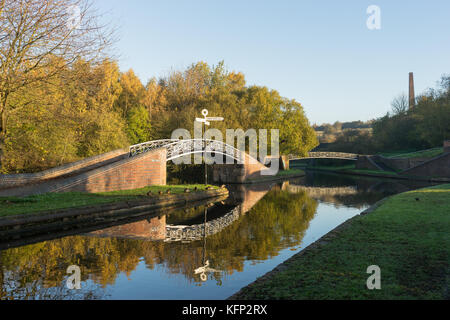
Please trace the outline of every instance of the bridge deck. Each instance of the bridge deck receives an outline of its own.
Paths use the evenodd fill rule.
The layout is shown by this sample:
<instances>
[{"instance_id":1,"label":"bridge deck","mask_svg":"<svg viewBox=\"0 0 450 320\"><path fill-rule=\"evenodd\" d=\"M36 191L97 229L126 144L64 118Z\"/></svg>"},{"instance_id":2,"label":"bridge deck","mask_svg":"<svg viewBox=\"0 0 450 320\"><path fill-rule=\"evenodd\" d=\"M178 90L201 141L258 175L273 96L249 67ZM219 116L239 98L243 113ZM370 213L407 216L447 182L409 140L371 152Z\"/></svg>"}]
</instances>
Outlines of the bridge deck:
<instances>
[{"instance_id":1,"label":"bridge deck","mask_svg":"<svg viewBox=\"0 0 450 320\"><path fill-rule=\"evenodd\" d=\"M293 160L312 159L331 159L352 160L357 160L358 156L358 154L339 152L309 152L307 157L302 157L293 155L289 157L289 160Z\"/></svg>"}]
</instances>

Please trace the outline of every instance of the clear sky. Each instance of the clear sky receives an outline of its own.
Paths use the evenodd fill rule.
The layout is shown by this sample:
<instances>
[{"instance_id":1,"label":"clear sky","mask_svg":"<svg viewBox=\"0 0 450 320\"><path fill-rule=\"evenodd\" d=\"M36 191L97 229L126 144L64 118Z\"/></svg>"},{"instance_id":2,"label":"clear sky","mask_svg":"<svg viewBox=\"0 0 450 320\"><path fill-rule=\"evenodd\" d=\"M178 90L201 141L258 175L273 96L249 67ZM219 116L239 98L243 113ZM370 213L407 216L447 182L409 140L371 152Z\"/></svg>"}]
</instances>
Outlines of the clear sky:
<instances>
[{"instance_id":1,"label":"clear sky","mask_svg":"<svg viewBox=\"0 0 450 320\"><path fill-rule=\"evenodd\" d=\"M259 0L193 0L187 1L157 0L95 0L95 6L104 13L104 18L113 22L119 28L118 35L120 39L116 46L118 50L120 67L123 72L132 68L145 84L149 78L163 76L173 69L185 69L189 64L202 60L213 66L223 59L228 70L244 72L248 85L263 85L276 90L284 97L297 99L302 104L311 123L342 121L367 120L382 116L390 109L390 103L394 97L408 91L408 72L414 72L416 94L435 86L441 75L450 73L450 0L409 1L403 0L331 0L327 1L313 0L294 1L280 0L267 1ZM369 5L377 5L381 11L381 30L369 30L365 24L370 15L366 11Z\"/></svg>"}]
</instances>

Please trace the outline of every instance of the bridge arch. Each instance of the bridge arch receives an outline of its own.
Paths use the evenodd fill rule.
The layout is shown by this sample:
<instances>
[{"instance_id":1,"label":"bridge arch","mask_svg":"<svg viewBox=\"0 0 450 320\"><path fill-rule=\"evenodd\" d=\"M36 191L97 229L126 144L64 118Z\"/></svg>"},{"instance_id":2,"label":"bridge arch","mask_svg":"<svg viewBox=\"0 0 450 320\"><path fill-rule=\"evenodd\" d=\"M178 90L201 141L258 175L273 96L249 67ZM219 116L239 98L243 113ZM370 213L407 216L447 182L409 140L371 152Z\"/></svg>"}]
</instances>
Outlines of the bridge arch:
<instances>
[{"instance_id":1,"label":"bridge arch","mask_svg":"<svg viewBox=\"0 0 450 320\"><path fill-rule=\"evenodd\" d=\"M192 225L188 226L184 225L166 225L166 234L164 242L187 242L201 240L205 237L213 235L221 231L236 221L240 216L240 206L238 205L230 211L224 215L218 218L206 222L201 224Z\"/></svg>"},{"instance_id":2,"label":"bridge arch","mask_svg":"<svg viewBox=\"0 0 450 320\"><path fill-rule=\"evenodd\" d=\"M166 160L169 161L188 155L195 154L211 153L218 153L236 160L240 164L250 163L254 164L260 162L248 154L228 144L221 141L208 139L162 139L160 140L154 140L130 146L129 155L130 157L159 148L166 148L167 152Z\"/></svg>"},{"instance_id":3,"label":"bridge arch","mask_svg":"<svg viewBox=\"0 0 450 320\"><path fill-rule=\"evenodd\" d=\"M188 155L203 153L218 153L234 160L232 164L227 162L213 164L213 181L216 183L242 183L251 179L258 179L262 176L275 175L273 168L269 168L247 153L221 141L208 139L163 139L161 140L156 140L134 145L129 148L129 157L134 157L140 154L164 148L166 151L166 161L168 161Z\"/></svg>"}]
</instances>

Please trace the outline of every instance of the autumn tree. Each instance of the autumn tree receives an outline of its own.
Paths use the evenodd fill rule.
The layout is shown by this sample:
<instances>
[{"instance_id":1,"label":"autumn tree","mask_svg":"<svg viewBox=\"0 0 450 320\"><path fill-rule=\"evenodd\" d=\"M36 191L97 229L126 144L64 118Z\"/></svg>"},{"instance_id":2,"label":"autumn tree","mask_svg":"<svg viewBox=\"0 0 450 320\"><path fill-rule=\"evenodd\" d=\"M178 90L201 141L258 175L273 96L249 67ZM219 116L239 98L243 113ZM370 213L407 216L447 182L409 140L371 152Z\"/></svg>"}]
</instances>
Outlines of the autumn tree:
<instances>
[{"instance_id":1,"label":"autumn tree","mask_svg":"<svg viewBox=\"0 0 450 320\"><path fill-rule=\"evenodd\" d=\"M81 58L90 62L97 61L102 58L106 48L111 44L112 36L111 30L104 26L98 24L97 16L93 13L91 4L89 0L0 0L0 169L4 158L4 153L8 116L14 107L8 102L11 94L34 83L40 82L59 73L64 72L65 68ZM54 58L61 58L62 63L55 68Z\"/></svg>"},{"instance_id":2,"label":"autumn tree","mask_svg":"<svg viewBox=\"0 0 450 320\"><path fill-rule=\"evenodd\" d=\"M8 133L5 144L4 170L8 172L30 172L49 168L115 149L122 148L129 144L125 131L127 127L126 120L115 110L114 105L121 92L119 80L119 68L115 62L106 60L99 64L94 66L85 61L78 61L70 67L66 67L63 72L54 75L41 82L33 83L10 95L9 104L14 107L9 114L8 127ZM54 61L54 67L62 62Z\"/></svg>"},{"instance_id":3,"label":"autumn tree","mask_svg":"<svg viewBox=\"0 0 450 320\"><path fill-rule=\"evenodd\" d=\"M146 94L146 89L142 84L139 78L137 77L132 69L120 75L120 83L122 90L121 94L118 99L116 103L117 108L121 113L123 117L127 117L130 110L135 107L142 106L145 104Z\"/></svg>"},{"instance_id":4,"label":"autumn tree","mask_svg":"<svg viewBox=\"0 0 450 320\"><path fill-rule=\"evenodd\" d=\"M139 105L134 107L128 112L127 119L127 129L126 129L129 141L132 144L136 144L144 142L151 140L151 126L150 117L148 111L143 105Z\"/></svg>"},{"instance_id":5,"label":"autumn tree","mask_svg":"<svg viewBox=\"0 0 450 320\"><path fill-rule=\"evenodd\" d=\"M231 72L226 70L223 60L214 66L210 66L203 62L194 63L183 72L177 71L160 80L161 92L164 92L164 105L156 118L152 122L156 138L165 138L170 137L172 131L178 128L185 128L193 134L193 119L199 116L202 109L208 109L210 114L224 117L224 121L214 123L214 127L222 131L224 138L226 129L280 129L280 152L285 153L304 154L318 144L316 136L307 119L301 104L296 101L281 97L278 91L259 86L246 86L244 74L237 72Z\"/></svg>"}]
</instances>

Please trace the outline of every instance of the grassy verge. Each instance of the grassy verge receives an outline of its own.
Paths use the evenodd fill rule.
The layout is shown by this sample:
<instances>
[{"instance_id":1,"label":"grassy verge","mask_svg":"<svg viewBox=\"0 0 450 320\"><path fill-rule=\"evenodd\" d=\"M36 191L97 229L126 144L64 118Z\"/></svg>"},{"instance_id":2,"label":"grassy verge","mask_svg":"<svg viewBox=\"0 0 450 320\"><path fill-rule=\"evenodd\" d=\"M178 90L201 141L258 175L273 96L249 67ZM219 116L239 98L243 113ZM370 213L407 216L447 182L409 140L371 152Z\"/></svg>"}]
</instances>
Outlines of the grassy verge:
<instances>
[{"instance_id":1,"label":"grassy verge","mask_svg":"<svg viewBox=\"0 0 450 320\"><path fill-rule=\"evenodd\" d=\"M432 158L437 156L443 153L443 147L437 147L439 148L435 148L426 150L414 151L416 152L402 153L392 154L388 157L395 158Z\"/></svg>"},{"instance_id":2,"label":"grassy verge","mask_svg":"<svg viewBox=\"0 0 450 320\"><path fill-rule=\"evenodd\" d=\"M348 164L350 165L332 166L328 166L322 165L310 166L306 168L314 169L331 170L336 171L351 170L355 169L355 164Z\"/></svg>"},{"instance_id":3,"label":"grassy verge","mask_svg":"<svg viewBox=\"0 0 450 320\"><path fill-rule=\"evenodd\" d=\"M379 207L369 214L357 216L341 227L330 233L309 248L291 258L275 271L267 275L239 292L232 298L245 299L450 299L450 184L446 184L396 195L388 199ZM369 276L366 272L369 265L378 265L381 270L381 290L367 290L366 283Z\"/></svg>"},{"instance_id":4,"label":"grassy verge","mask_svg":"<svg viewBox=\"0 0 450 320\"><path fill-rule=\"evenodd\" d=\"M391 171L369 170L371 169L349 169L351 170L346 170L346 172L363 173L369 174L384 175L390 175L395 176L399 175L395 172Z\"/></svg>"},{"instance_id":5,"label":"grassy verge","mask_svg":"<svg viewBox=\"0 0 450 320\"><path fill-rule=\"evenodd\" d=\"M281 176L297 175L301 175L306 173L303 170L299 169L290 169L288 170L283 170L278 172L277 175L283 177Z\"/></svg>"},{"instance_id":6,"label":"grassy verge","mask_svg":"<svg viewBox=\"0 0 450 320\"><path fill-rule=\"evenodd\" d=\"M358 173L365 174L386 175L392 175L396 176L397 174L396 172L388 171L375 170L365 169L356 169L355 164L348 164L350 165L336 166L323 166L319 165L307 167L306 169L318 169L323 170L336 171L336 172L340 171L348 173Z\"/></svg>"},{"instance_id":7,"label":"grassy verge","mask_svg":"<svg viewBox=\"0 0 450 320\"><path fill-rule=\"evenodd\" d=\"M17 197L0 197L0 217L5 216L29 213L34 213L44 211L80 207L94 205L133 200L140 199L150 191L157 196L160 191L164 193L169 189L172 194L183 193L186 188L190 188L193 192L196 186L198 191L203 191L207 187L204 185L168 185L166 186L150 186L138 189L98 193L82 193L78 192L58 193L50 193L25 197L21 198ZM212 186L209 187L217 188Z\"/></svg>"}]
</instances>

